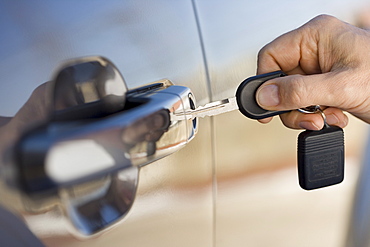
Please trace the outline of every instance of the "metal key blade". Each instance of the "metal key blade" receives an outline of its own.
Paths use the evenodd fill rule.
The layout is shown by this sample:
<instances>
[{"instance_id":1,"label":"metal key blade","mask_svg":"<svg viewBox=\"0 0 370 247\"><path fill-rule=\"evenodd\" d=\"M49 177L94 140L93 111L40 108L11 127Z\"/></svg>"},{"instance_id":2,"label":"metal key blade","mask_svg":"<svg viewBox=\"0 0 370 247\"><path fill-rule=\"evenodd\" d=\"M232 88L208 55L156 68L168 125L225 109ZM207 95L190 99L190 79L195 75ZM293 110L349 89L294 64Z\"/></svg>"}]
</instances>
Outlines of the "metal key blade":
<instances>
[{"instance_id":1,"label":"metal key blade","mask_svg":"<svg viewBox=\"0 0 370 247\"><path fill-rule=\"evenodd\" d=\"M203 106L200 106L193 110L190 110L180 114L176 114L175 117L186 116L187 119L193 119L196 117L201 117L218 115L219 114L229 112L238 109L238 107L237 102L235 97L230 97L232 98L224 99L222 100L209 103Z\"/></svg>"},{"instance_id":2,"label":"metal key blade","mask_svg":"<svg viewBox=\"0 0 370 247\"><path fill-rule=\"evenodd\" d=\"M194 110L192 112L193 117L199 117L212 116L232 111L238 109L238 107L237 102L235 97L231 97L233 98L224 99L222 100L209 103L203 106L198 107Z\"/></svg>"}]
</instances>

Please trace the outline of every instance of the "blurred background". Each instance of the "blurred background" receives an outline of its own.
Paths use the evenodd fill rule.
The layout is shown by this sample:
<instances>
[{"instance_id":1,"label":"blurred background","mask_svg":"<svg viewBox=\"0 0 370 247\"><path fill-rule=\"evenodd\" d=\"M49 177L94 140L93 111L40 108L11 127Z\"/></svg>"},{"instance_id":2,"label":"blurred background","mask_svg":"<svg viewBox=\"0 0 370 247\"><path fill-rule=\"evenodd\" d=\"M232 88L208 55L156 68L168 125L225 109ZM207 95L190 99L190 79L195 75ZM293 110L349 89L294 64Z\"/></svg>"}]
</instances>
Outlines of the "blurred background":
<instances>
[{"instance_id":1,"label":"blurred background","mask_svg":"<svg viewBox=\"0 0 370 247\"><path fill-rule=\"evenodd\" d=\"M346 164L345 179L341 184L313 191L304 191L298 186L296 154L298 131L286 129L276 117L272 123L264 125L248 120L234 112L214 117L216 171L217 179L215 246L238 246L329 247L346 246L347 233L351 208L355 192L357 177L363 161L363 154L367 139L368 126L350 115L350 124L345 130ZM216 26L215 21L223 24L225 33L219 35L216 31L204 34L211 44L210 52L214 59L209 59L214 63L209 65L213 86L213 95L217 100L231 93L226 81L241 81L245 67L241 64L248 64L249 75L256 71L256 52L265 44L282 34L298 27L317 15L323 13L333 15L346 22L363 27L368 27L369 10L370 6L366 1L311 1L307 2L297 1L259 1L248 7L248 13L244 8L232 7L232 3L210 12L204 11L203 15L213 20L205 22L210 26ZM217 49L217 42L223 37L233 37L238 40L225 49ZM236 59L234 50L246 43L254 47ZM231 27L240 22L244 23L237 31ZM244 39L239 40L238 34L248 31ZM219 57L229 57L225 54L233 54L228 61ZM264 26L248 30L248 26ZM233 144L243 147L242 151ZM203 13L199 10L201 20ZM242 132L243 128L250 130Z\"/></svg>"},{"instance_id":2,"label":"blurred background","mask_svg":"<svg viewBox=\"0 0 370 247\"><path fill-rule=\"evenodd\" d=\"M304 191L299 187L296 163L297 136L301 131L286 129L277 117L267 126L246 118L237 111L210 118L199 119L199 130L195 139L179 152L141 168L136 200L129 214L113 228L92 238L76 237L70 224L64 216L64 207L51 207L48 212L35 213L13 210L9 202L1 203L23 219L34 234L49 246L183 246L322 247L345 246L351 209L358 175L364 162L363 158L368 138L368 125L351 116L349 124L345 129L346 164L344 181L339 185L312 191ZM317 0L307 1L285 0L281 1L267 0L253 1L196 0L192 1L116 1L102 3L98 1L71 1L48 3L42 2L1 2L0 29L5 35L0 36L0 77L2 81L0 93L0 115L10 117L15 115L36 87L52 78L58 65L66 59L90 55L101 55L111 59L122 73L128 87L132 88L167 77L176 84L191 87L199 105L233 96L240 82L256 73L256 57L259 49L278 36L300 26L319 14L329 14L349 23L365 28L370 26L370 4L365 0Z\"/></svg>"}]
</instances>

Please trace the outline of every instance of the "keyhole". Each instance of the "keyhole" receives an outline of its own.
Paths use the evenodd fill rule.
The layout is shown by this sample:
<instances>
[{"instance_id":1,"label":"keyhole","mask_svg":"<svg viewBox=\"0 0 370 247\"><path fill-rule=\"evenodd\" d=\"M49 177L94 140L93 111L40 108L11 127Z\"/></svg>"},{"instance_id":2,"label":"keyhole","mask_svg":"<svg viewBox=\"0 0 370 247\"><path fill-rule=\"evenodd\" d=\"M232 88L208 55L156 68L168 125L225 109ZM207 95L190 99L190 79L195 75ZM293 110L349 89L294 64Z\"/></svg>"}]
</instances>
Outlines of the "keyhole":
<instances>
[{"instance_id":1,"label":"keyhole","mask_svg":"<svg viewBox=\"0 0 370 247\"><path fill-rule=\"evenodd\" d=\"M194 102L194 97L191 93L188 95L190 107L193 111L194 110L196 109L195 100ZM196 129L197 127L197 118L195 118L192 120L193 124L193 128Z\"/></svg>"}]
</instances>

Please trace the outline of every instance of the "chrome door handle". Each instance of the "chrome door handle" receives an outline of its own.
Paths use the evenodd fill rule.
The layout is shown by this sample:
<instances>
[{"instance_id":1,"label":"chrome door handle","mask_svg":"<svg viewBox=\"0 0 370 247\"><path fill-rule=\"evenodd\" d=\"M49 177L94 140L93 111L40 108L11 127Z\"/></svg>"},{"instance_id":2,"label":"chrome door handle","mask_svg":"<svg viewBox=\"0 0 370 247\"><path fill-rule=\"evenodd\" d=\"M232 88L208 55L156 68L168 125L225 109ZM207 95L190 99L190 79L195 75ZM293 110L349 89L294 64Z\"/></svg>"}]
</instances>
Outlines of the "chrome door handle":
<instances>
[{"instance_id":1,"label":"chrome door handle","mask_svg":"<svg viewBox=\"0 0 370 247\"><path fill-rule=\"evenodd\" d=\"M128 90L122 77L115 66L107 59L100 57L76 59L60 69L54 79L54 110L49 120L43 124L26 132L19 140L14 149L15 159L13 172L8 173L7 181L18 187L24 196L25 210L35 213L42 212L42 208L51 207L48 203L58 200L63 212L77 231L72 233L79 235L93 235L118 221L129 211L135 198L140 167L166 156L180 149L193 139L198 129L196 119L191 120L185 117L184 113L196 107L194 97L190 89L186 87L173 85L169 80L158 81L136 89Z\"/></svg>"},{"instance_id":2,"label":"chrome door handle","mask_svg":"<svg viewBox=\"0 0 370 247\"><path fill-rule=\"evenodd\" d=\"M74 82L70 73L83 74L77 69L92 66L98 62L84 59L82 63L62 69L56 77L56 109L52 121L24 135L18 143L16 149L18 160L19 179L22 190L29 194L44 192L52 192L61 187L66 187L96 179L132 166L143 166L168 155L178 150L191 140L197 132L197 125L191 120L185 119L171 122L171 115L183 113L195 105L191 90L186 87L173 85L170 81L166 80L161 81L116 95L103 95L97 90L103 83L93 86L85 84L94 84L88 76L82 75L87 82L81 83ZM100 70L107 69L110 74L113 66L100 67L96 66ZM93 92L93 96L86 95L78 96L85 92ZM117 81L118 73L114 72L113 78ZM86 71L95 76L101 76L102 72L96 74ZM105 82L109 76L103 76L103 82ZM90 98L96 101L82 101ZM64 85L59 81L63 78Z\"/></svg>"}]
</instances>

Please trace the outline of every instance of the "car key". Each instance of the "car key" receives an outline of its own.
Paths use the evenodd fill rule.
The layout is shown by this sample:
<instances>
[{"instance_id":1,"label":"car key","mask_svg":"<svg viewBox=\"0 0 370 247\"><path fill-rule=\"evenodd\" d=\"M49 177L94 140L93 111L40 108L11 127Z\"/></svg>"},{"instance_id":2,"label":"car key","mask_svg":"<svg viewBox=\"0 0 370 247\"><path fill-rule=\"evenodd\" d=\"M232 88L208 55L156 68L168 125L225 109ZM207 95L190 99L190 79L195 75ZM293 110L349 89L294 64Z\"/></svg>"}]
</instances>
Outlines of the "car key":
<instances>
[{"instance_id":1,"label":"car key","mask_svg":"<svg viewBox=\"0 0 370 247\"><path fill-rule=\"evenodd\" d=\"M284 72L280 71L277 71L269 73L263 74L247 78L240 84L237 90L235 97L209 103L203 106L200 106L193 110L189 110L182 113L177 113L171 120L176 120L180 117L186 116L187 119L194 119L195 117L199 117L212 116L232 111L238 109L241 113L249 118L256 119L260 119L270 117L284 113L289 111L269 111L264 109L259 106L255 98L255 94L258 88L266 81L271 79L280 77L285 76Z\"/></svg>"},{"instance_id":2,"label":"car key","mask_svg":"<svg viewBox=\"0 0 370 247\"><path fill-rule=\"evenodd\" d=\"M234 97L222 100L213 102L206 104L203 106L199 106L193 110L189 110L182 113L177 113L175 114L173 119L170 120L176 120L179 118L184 118L184 116L188 119L193 119L197 117L201 117L212 116L232 111L238 109L237 103L235 97Z\"/></svg>"},{"instance_id":3,"label":"car key","mask_svg":"<svg viewBox=\"0 0 370 247\"><path fill-rule=\"evenodd\" d=\"M334 126L329 126L326 122L326 118L324 113L319 107L315 107L312 112L303 111L306 113L312 113L319 112L322 114L324 121L324 126L320 131L307 130L299 134L298 139L298 149L297 153L298 163L298 174L300 187L306 190L316 189L340 183L344 178L344 138L343 131L340 127Z\"/></svg>"},{"instance_id":4,"label":"car key","mask_svg":"<svg viewBox=\"0 0 370 247\"><path fill-rule=\"evenodd\" d=\"M319 106L313 106L298 110L304 113L313 113L320 112L324 119L324 128L318 131L307 130L301 133L298 138L298 170L299 184L303 189L310 190L333 185L342 182L344 175L344 138L343 131L340 127L327 125L325 115ZM181 116L185 115L191 119L198 117L211 116L227 112L238 109L243 114L249 118L256 119L261 119L278 115L290 111L269 111L264 109L259 106L255 98L256 92L261 85L268 80L275 78L286 76L281 70L269 73L255 76L246 79L240 84L234 97L210 103L190 111L184 112Z\"/></svg>"}]
</instances>

